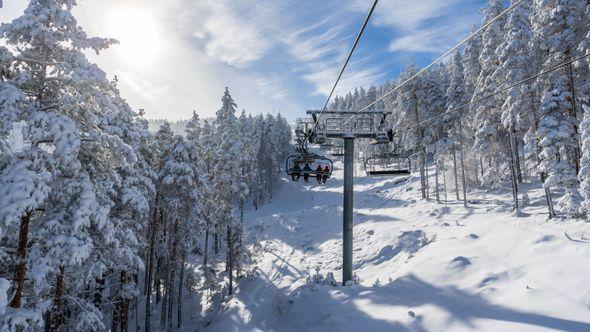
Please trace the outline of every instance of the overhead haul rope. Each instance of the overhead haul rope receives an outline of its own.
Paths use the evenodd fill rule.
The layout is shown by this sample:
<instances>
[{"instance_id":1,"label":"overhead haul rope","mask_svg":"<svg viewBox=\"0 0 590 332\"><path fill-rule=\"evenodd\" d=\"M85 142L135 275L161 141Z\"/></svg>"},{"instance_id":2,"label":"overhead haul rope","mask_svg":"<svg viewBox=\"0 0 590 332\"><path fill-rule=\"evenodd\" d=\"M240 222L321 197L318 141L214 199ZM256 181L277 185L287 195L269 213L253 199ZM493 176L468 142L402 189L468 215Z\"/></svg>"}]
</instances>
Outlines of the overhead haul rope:
<instances>
[{"instance_id":1,"label":"overhead haul rope","mask_svg":"<svg viewBox=\"0 0 590 332\"><path fill-rule=\"evenodd\" d=\"M407 130L422 126L423 125L443 116L453 113L466 108L471 105L478 103L484 100L511 89L519 85L524 84L533 80L541 76L546 75L564 67L575 62L577 62L589 57L590 57L590 53L586 54L571 60L563 62L558 65L529 77L518 82L497 90L480 98L471 101L455 108L451 109L422 121L417 124L410 126L405 127L404 130ZM448 120L451 121L455 121L460 119L458 116L457 118ZM415 144L413 148L417 147L419 146ZM411 154L413 155L417 153Z\"/></svg>"},{"instance_id":2,"label":"overhead haul rope","mask_svg":"<svg viewBox=\"0 0 590 332\"><path fill-rule=\"evenodd\" d=\"M362 35L379 0L374 0L374 1L355 39L352 47L349 52L347 57L331 90L323 107L318 116L317 120L314 125L311 132L315 131L315 130L323 112L326 110L330 100L345 70Z\"/></svg>"},{"instance_id":3,"label":"overhead haul rope","mask_svg":"<svg viewBox=\"0 0 590 332\"><path fill-rule=\"evenodd\" d=\"M444 53L432 62L394 88L389 91L377 99L358 111L358 113L362 112L373 106L377 103L381 101L388 96L397 91L410 82L415 79L433 66L440 61L469 41L473 39L492 24L511 11L521 4L525 0L519 0L506 9L497 16L488 22L482 25L479 29L472 33L466 38L456 45ZM352 118L351 116L344 124L348 123Z\"/></svg>"},{"instance_id":4,"label":"overhead haul rope","mask_svg":"<svg viewBox=\"0 0 590 332\"><path fill-rule=\"evenodd\" d=\"M511 89L517 86L531 81L541 76L548 74L566 66L573 63L584 59L590 57L590 53L586 54L571 60L563 62L562 63L551 68L529 77L518 82L503 88L497 90L489 94L477 99L471 101L455 108L434 116L428 119L422 121L417 124L410 126L405 129L412 129L420 126L442 116L452 113L465 108L473 104L479 103L484 100Z\"/></svg>"}]
</instances>

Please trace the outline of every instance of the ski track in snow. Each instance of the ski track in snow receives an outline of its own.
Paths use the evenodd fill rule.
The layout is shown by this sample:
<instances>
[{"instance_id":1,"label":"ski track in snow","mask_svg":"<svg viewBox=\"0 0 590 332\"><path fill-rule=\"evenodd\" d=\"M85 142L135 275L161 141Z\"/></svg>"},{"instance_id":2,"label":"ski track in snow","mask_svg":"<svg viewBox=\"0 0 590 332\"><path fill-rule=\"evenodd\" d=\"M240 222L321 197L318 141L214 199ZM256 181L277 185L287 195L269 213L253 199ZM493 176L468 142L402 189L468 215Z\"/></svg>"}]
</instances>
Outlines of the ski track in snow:
<instances>
[{"instance_id":1,"label":"ski track in snow","mask_svg":"<svg viewBox=\"0 0 590 332\"><path fill-rule=\"evenodd\" d=\"M474 331L517 331L590 331L590 245L584 235L590 233L590 224L579 221L546 221L541 190L537 184L522 185L531 197L531 206L524 209L522 218L510 215L510 193L508 188L496 192L472 191L467 195L478 202L464 209L461 202L450 200L447 214L443 204L437 204L432 193L429 200L420 200L419 179L411 177L404 181L398 179L368 178L357 169L355 183L354 268L362 283L352 287L337 287L322 285L306 286L306 279L318 267L322 276L331 271L338 281L341 277L342 177L341 163L336 163L333 178L325 185L281 180L271 202L257 211L251 210L246 214L249 236L263 246L254 275L239 281L239 290L222 313L205 331ZM454 191L448 190L449 199L455 198Z\"/></svg>"}]
</instances>

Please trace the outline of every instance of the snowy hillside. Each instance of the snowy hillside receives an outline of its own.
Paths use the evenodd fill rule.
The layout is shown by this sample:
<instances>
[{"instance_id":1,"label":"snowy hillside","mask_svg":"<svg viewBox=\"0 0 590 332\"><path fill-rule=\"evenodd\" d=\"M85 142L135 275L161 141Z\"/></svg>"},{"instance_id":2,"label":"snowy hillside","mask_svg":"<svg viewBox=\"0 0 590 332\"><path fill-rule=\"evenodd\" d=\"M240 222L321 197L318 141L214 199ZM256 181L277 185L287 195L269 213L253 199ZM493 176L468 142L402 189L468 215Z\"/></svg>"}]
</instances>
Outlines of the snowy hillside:
<instances>
[{"instance_id":1,"label":"snowy hillside","mask_svg":"<svg viewBox=\"0 0 590 332\"><path fill-rule=\"evenodd\" d=\"M205 331L472 331L542 331L547 330L590 331L590 265L580 263L590 261L590 223L548 220L541 190L530 189L531 206L523 208L522 217L511 216L511 195L508 189L495 192L471 192L470 197L479 201L466 208L454 201L449 202L447 214L442 204L420 198L419 179L414 177L407 180L366 178L359 170L355 185L354 269L361 283L350 288L305 281L318 270L324 278L331 272L337 281L341 278L342 180L341 164L337 162L334 177L325 186L282 180L272 203L257 211L249 211L246 215L251 244L258 243L262 248L254 275L239 284L239 289L224 311ZM183 324L183 331L192 331L194 321Z\"/></svg>"},{"instance_id":2,"label":"snowy hillside","mask_svg":"<svg viewBox=\"0 0 590 332\"><path fill-rule=\"evenodd\" d=\"M6 5L0 0L0 332L73 331L294 331L590 331L590 38L590 0L258 1L131 1L15 0ZM370 175L397 175L393 178L366 177L361 163ZM324 155L345 158L335 163Z\"/></svg>"}]
</instances>

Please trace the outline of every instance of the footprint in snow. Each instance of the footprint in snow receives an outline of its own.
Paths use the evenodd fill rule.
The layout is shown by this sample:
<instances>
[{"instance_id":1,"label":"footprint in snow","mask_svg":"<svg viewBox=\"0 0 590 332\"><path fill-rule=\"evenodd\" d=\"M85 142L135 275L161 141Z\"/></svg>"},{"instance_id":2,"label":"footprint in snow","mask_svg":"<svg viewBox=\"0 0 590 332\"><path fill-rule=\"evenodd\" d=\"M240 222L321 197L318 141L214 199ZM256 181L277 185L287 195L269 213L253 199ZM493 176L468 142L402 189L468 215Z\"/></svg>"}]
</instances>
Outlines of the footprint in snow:
<instances>
[{"instance_id":1,"label":"footprint in snow","mask_svg":"<svg viewBox=\"0 0 590 332\"><path fill-rule=\"evenodd\" d=\"M482 288L487 286L492 283L498 282L508 278L508 276L509 276L507 272L502 272L500 273L492 274L482 280L478 286Z\"/></svg>"},{"instance_id":2,"label":"footprint in snow","mask_svg":"<svg viewBox=\"0 0 590 332\"><path fill-rule=\"evenodd\" d=\"M535 244L537 244L545 242L550 242L554 240L555 240L555 236L551 235L546 235L542 237L535 241Z\"/></svg>"},{"instance_id":3,"label":"footprint in snow","mask_svg":"<svg viewBox=\"0 0 590 332\"><path fill-rule=\"evenodd\" d=\"M455 269L463 269L472 264L470 260L467 258L463 256L457 256L450 262L450 266Z\"/></svg>"},{"instance_id":4,"label":"footprint in snow","mask_svg":"<svg viewBox=\"0 0 590 332\"><path fill-rule=\"evenodd\" d=\"M474 233L468 235L468 237L472 239L477 239L480 237L476 234L472 234Z\"/></svg>"}]
</instances>

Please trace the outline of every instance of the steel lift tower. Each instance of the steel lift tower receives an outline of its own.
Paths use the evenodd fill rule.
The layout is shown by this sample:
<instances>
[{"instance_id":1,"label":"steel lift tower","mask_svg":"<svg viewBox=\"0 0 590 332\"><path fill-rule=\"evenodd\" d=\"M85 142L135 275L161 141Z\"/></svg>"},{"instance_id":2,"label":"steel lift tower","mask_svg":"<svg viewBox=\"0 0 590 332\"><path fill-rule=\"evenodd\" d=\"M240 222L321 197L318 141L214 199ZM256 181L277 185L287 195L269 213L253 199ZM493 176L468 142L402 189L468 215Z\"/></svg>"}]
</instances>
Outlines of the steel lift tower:
<instances>
[{"instance_id":1,"label":"steel lift tower","mask_svg":"<svg viewBox=\"0 0 590 332\"><path fill-rule=\"evenodd\" d=\"M354 188L354 140L358 138L373 139L375 143L388 143L392 138L391 130L386 125L385 117L392 112L386 111L365 111L361 112L308 110L307 114L312 116L314 127L309 134L310 143L322 144L322 140L331 139L344 139L344 173L343 196L343 262L342 279L343 285L353 279L353 208L354 202L353 198Z\"/></svg>"}]
</instances>

